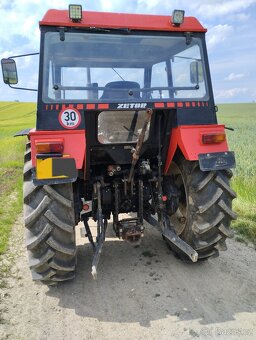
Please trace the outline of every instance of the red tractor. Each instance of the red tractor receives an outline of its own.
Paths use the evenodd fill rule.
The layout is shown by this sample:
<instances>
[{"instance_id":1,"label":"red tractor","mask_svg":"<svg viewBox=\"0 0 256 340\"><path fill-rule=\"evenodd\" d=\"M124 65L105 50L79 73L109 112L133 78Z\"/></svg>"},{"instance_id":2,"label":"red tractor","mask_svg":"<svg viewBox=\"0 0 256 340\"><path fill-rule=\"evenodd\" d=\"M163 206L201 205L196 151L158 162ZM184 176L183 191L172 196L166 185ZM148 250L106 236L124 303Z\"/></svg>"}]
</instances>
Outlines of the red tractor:
<instances>
[{"instance_id":1,"label":"red tractor","mask_svg":"<svg viewBox=\"0 0 256 340\"><path fill-rule=\"evenodd\" d=\"M72 279L75 273L76 261L75 227L80 221L84 222L86 234L93 248L92 273L96 278L98 262L104 242L108 222L111 217L115 235L134 244L139 243L144 231L145 221L158 228L167 244L181 257L195 261L216 255L226 248L225 239L232 236L229 223L237 216L232 210L232 201L236 196L229 183L235 163L234 153L228 150L224 125L219 125L217 121L205 40L206 29L193 17L184 17L184 11L175 10L172 16L165 16L91 12L85 11L78 5L70 5L69 10L49 10L40 23L41 37L36 128L21 132L17 135L27 135L28 139L25 155L24 178L24 210L28 256L33 279L49 284ZM13 87L17 82L16 64L13 57L2 60L4 82ZM97 238L93 238L89 224L89 218L97 222ZM129 218L120 219L122 213L130 214Z\"/></svg>"}]
</instances>

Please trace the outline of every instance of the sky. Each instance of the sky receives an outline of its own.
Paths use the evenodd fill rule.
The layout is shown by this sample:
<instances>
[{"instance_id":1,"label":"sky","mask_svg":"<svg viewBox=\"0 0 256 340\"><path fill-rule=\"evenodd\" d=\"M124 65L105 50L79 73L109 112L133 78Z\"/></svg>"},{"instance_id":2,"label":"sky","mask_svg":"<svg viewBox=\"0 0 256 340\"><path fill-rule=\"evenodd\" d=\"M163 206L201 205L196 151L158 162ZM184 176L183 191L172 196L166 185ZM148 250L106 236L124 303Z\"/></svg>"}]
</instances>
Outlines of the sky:
<instances>
[{"instance_id":1,"label":"sky","mask_svg":"<svg viewBox=\"0 0 256 340\"><path fill-rule=\"evenodd\" d=\"M51 8L60 9L67 9L70 3L81 4L84 10L114 12L149 14L171 15L174 9L184 9L187 16L195 16L208 31L206 37L214 95L216 103L246 102L256 102L256 0L144 0L89 0L85 1L81 0L5 0L0 0L0 59L22 54L39 52L40 34L38 23L42 18L47 10ZM32 88L37 88L38 56L21 58L17 63L19 78L19 85ZM0 101L37 101L37 96L35 92L16 90L11 89L4 83L0 75Z\"/></svg>"}]
</instances>

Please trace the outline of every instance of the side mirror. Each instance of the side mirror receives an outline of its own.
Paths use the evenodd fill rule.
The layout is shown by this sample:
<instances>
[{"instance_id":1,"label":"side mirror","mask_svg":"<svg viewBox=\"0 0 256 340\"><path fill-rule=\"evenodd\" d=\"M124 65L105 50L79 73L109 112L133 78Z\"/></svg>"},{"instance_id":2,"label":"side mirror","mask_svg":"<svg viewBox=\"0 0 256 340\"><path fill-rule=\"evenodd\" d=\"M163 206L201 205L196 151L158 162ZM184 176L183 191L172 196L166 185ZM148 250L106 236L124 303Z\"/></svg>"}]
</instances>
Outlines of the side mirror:
<instances>
[{"instance_id":1,"label":"side mirror","mask_svg":"<svg viewBox=\"0 0 256 340\"><path fill-rule=\"evenodd\" d=\"M202 82L203 82L203 69L202 62L200 61L192 61L190 65L190 80L192 84L198 84Z\"/></svg>"},{"instance_id":2,"label":"side mirror","mask_svg":"<svg viewBox=\"0 0 256 340\"><path fill-rule=\"evenodd\" d=\"M5 84L14 85L18 83L18 77L17 73L16 64L14 60L12 59L2 59L1 61L3 76L3 80Z\"/></svg>"}]
</instances>

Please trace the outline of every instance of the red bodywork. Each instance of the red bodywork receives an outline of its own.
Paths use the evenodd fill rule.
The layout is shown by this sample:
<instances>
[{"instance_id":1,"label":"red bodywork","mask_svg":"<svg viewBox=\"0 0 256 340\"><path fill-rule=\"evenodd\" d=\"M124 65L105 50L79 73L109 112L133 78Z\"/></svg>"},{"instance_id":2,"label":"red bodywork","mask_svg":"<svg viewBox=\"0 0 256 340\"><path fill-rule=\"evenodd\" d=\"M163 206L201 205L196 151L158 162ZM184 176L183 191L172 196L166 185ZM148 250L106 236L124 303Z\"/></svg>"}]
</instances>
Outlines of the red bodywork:
<instances>
[{"instance_id":1,"label":"red bodywork","mask_svg":"<svg viewBox=\"0 0 256 340\"><path fill-rule=\"evenodd\" d=\"M180 126L172 129L167 157L164 172L166 175L167 173L174 155L178 147L180 149L186 159L191 161L198 160L198 156L199 154L219 152L223 152L228 151L228 146L226 140L222 142L218 143L210 144L202 144L202 135L205 134L224 133L224 125L197 125L191 126Z\"/></svg>"},{"instance_id":2,"label":"red bodywork","mask_svg":"<svg viewBox=\"0 0 256 340\"><path fill-rule=\"evenodd\" d=\"M179 26L173 26L171 22L171 16L153 15L130 14L122 13L95 12L89 11L83 11L83 17L81 22L72 22L69 18L69 12L66 10L55 10L48 10L40 24L40 26L53 26L84 27L118 28L125 28L137 30L169 31L182 32L205 32L207 31L199 22L195 17L185 17L183 23Z\"/></svg>"},{"instance_id":3,"label":"red bodywork","mask_svg":"<svg viewBox=\"0 0 256 340\"><path fill-rule=\"evenodd\" d=\"M51 142L51 140L62 139L64 146L63 155L69 155L75 159L77 169L83 169L85 166L85 155L86 145L85 130L80 130L48 131L37 131L34 129L30 131L31 150L32 164L34 168L36 165L36 149L35 144L40 141L40 142L44 141Z\"/></svg>"},{"instance_id":4,"label":"red bodywork","mask_svg":"<svg viewBox=\"0 0 256 340\"><path fill-rule=\"evenodd\" d=\"M172 129L166 163L165 166L164 173L167 174L169 168L177 148L179 148L187 160L198 160L198 155L204 153L223 152L228 151L228 146L226 140L222 142L214 144L202 144L202 135L205 134L224 133L224 125L197 125L195 126L181 126ZM76 160L76 169L81 169L85 168L85 157L86 143L85 132L84 130L62 131L35 131L34 129L30 131L30 133L32 160L32 166L35 167L36 163L36 150L35 143L41 141L39 142L45 141L49 142L57 138L61 138L64 142L64 148L63 155L69 155Z\"/></svg>"}]
</instances>

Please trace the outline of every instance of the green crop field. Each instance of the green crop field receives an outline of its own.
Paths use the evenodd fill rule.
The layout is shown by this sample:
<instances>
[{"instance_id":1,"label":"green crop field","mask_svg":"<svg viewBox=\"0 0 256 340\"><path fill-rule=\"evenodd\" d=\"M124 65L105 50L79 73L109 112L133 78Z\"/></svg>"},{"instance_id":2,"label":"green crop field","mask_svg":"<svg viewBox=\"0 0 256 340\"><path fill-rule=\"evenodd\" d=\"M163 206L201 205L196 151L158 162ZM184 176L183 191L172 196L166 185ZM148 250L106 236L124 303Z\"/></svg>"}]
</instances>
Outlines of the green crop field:
<instances>
[{"instance_id":1,"label":"green crop field","mask_svg":"<svg viewBox=\"0 0 256 340\"><path fill-rule=\"evenodd\" d=\"M0 199L1 203L0 208L0 254L4 252L6 249L11 228L22 209L22 180L23 158L26 137L12 137L16 132L29 127L34 127L35 123L35 117L36 105L33 103L1 102L0 105Z\"/></svg>"},{"instance_id":2,"label":"green crop field","mask_svg":"<svg viewBox=\"0 0 256 340\"><path fill-rule=\"evenodd\" d=\"M237 167L234 171L234 176L232 180L232 186L237 193L237 199L234 200L234 208L238 215L238 219L231 226L239 232L237 239L243 241L250 240L256 245L256 103L249 103L247 104L225 104L219 105L218 119L219 123L223 123L228 127L234 128L234 132L226 130L230 149L235 151Z\"/></svg>"},{"instance_id":3,"label":"green crop field","mask_svg":"<svg viewBox=\"0 0 256 340\"><path fill-rule=\"evenodd\" d=\"M256 245L256 139L256 104L224 104L219 106L218 118L220 123L224 123L228 127L232 127L236 130L233 132L227 130L230 149L236 151L237 167L234 171L234 176L232 180L232 185L237 193L238 198L234 200L234 207L239 217L233 224L233 228L237 230L237 238L242 241L250 240ZM36 105L32 103L2 102L0 105L0 198L1 202L0 211L0 254L6 251L11 228L22 208L22 179L23 155L26 138L22 137L13 138L14 133L23 129L35 126L35 117Z\"/></svg>"}]
</instances>

